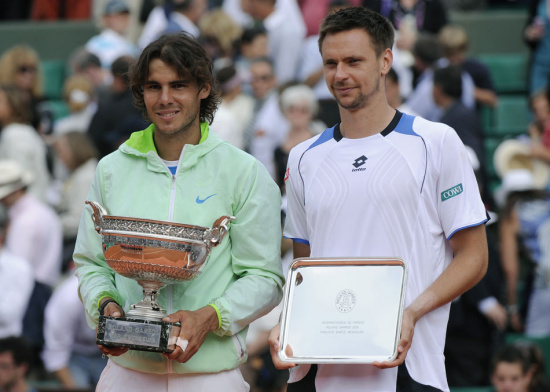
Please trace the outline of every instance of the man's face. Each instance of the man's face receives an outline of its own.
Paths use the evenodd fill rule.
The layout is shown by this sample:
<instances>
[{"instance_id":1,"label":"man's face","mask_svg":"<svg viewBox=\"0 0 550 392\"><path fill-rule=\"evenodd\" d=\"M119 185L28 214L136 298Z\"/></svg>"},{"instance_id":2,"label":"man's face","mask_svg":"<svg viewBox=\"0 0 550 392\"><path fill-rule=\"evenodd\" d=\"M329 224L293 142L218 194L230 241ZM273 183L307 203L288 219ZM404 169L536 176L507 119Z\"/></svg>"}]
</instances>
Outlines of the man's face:
<instances>
[{"instance_id":1,"label":"man's face","mask_svg":"<svg viewBox=\"0 0 550 392\"><path fill-rule=\"evenodd\" d=\"M126 33L130 21L130 17L129 13L125 12L126 13L118 13L104 16L104 22L107 27L117 32L118 34L123 35Z\"/></svg>"},{"instance_id":2,"label":"man's face","mask_svg":"<svg viewBox=\"0 0 550 392\"><path fill-rule=\"evenodd\" d=\"M275 87L275 76L272 68L270 64L266 62L261 61L252 64L250 69L252 76L251 86L253 91L254 96L259 99L263 99L271 89Z\"/></svg>"},{"instance_id":3,"label":"man's face","mask_svg":"<svg viewBox=\"0 0 550 392\"><path fill-rule=\"evenodd\" d=\"M298 129L303 128L301 129L307 128L311 121L312 121L313 115L311 108L307 101L301 100L287 107L284 111L284 115L288 120L292 126Z\"/></svg>"},{"instance_id":4,"label":"man's face","mask_svg":"<svg viewBox=\"0 0 550 392\"><path fill-rule=\"evenodd\" d=\"M249 43L241 45L241 51L244 57L251 59L263 57L267 57L269 53L268 48L267 34L259 34Z\"/></svg>"},{"instance_id":5,"label":"man's face","mask_svg":"<svg viewBox=\"0 0 550 392\"><path fill-rule=\"evenodd\" d=\"M34 61L27 61L20 64L17 68L16 73L14 77L14 84L23 90L28 91L32 90L36 82L37 77L38 73L37 67Z\"/></svg>"},{"instance_id":6,"label":"man's face","mask_svg":"<svg viewBox=\"0 0 550 392\"><path fill-rule=\"evenodd\" d=\"M5 352L0 354L0 390L8 390L12 388L20 379L25 377L25 370L26 366L17 366L14 361L11 352Z\"/></svg>"},{"instance_id":7,"label":"man's face","mask_svg":"<svg viewBox=\"0 0 550 392\"><path fill-rule=\"evenodd\" d=\"M322 44L322 54L325 79L329 89L341 107L350 110L357 110L366 106L373 96L377 96L382 90L383 77L388 71L391 66L392 56L391 51L387 50L378 58L372 45L368 33L361 28L327 35Z\"/></svg>"},{"instance_id":8,"label":"man's face","mask_svg":"<svg viewBox=\"0 0 550 392\"><path fill-rule=\"evenodd\" d=\"M150 62L148 78L144 86L144 100L149 118L155 125L156 132L169 135L185 132L189 129L199 126L199 116L201 101L210 95L210 86L208 85L200 89L195 81L189 76L183 77L177 74L174 68L166 64L159 59L154 59Z\"/></svg>"},{"instance_id":9,"label":"man's face","mask_svg":"<svg viewBox=\"0 0 550 392\"><path fill-rule=\"evenodd\" d=\"M528 388L530 381L530 376L528 371L527 374L523 374L521 364L517 363L500 362L496 367L492 377L492 382L496 392L528 392Z\"/></svg>"}]
</instances>

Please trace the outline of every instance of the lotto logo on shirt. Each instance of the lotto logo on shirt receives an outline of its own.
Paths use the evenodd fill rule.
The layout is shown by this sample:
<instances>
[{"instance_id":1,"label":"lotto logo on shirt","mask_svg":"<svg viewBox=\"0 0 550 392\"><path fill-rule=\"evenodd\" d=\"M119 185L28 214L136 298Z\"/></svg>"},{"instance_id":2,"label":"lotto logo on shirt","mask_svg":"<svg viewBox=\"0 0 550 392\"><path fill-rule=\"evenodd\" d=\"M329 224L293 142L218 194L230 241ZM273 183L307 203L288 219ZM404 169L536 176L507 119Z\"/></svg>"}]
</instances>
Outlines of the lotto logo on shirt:
<instances>
[{"instance_id":1,"label":"lotto logo on shirt","mask_svg":"<svg viewBox=\"0 0 550 392\"><path fill-rule=\"evenodd\" d=\"M441 193L441 200L442 202L447 200L462 193L463 192L463 188L462 184L459 184Z\"/></svg>"}]
</instances>

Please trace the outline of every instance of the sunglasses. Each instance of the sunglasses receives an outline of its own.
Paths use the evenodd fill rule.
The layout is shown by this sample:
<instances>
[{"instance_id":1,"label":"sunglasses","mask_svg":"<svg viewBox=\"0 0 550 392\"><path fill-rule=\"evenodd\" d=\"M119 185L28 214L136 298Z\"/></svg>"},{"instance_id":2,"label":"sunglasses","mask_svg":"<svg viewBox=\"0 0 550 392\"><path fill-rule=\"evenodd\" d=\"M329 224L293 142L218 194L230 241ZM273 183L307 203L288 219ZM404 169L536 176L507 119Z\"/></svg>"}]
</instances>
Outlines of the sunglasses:
<instances>
[{"instance_id":1,"label":"sunglasses","mask_svg":"<svg viewBox=\"0 0 550 392\"><path fill-rule=\"evenodd\" d=\"M17 71L20 73L35 73L36 71L36 67L34 66L27 66L26 65L18 67Z\"/></svg>"}]
</instances>

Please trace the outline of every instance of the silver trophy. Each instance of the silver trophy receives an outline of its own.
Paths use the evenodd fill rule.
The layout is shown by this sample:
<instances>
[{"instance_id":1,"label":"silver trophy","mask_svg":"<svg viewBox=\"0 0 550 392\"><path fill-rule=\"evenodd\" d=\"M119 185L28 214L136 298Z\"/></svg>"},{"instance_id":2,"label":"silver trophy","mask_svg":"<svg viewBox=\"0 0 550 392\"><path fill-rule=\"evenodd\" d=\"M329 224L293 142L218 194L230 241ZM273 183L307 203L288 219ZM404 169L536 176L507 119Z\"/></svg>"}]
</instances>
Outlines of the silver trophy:
<instances>
[{"instance_id":1,"label":"silver trophy","mask_svg":"<svg viewBox=\"0 0 550 392\"><path fill-rule=\"evenodd\" d=\"M229 216L223 216L216 220L211 228L170 222L108 215L107 211L97 202L86 201L93 209L92 218L96 231L102 235L102 247L106 262L118 274L136 280L143 290L143 298L139 303L131 305L130 310L121 318L100 316L97 335L97 343L106 346L128 347L132 349L145 351L170 352L174 350L180 328L177 324L161 321L168 314L157 302L157 293L166 285L190 280L198 276L206 263L211 249L219 244L228 231L227 224L236 218Z\"/></svg>"}]
</instances>

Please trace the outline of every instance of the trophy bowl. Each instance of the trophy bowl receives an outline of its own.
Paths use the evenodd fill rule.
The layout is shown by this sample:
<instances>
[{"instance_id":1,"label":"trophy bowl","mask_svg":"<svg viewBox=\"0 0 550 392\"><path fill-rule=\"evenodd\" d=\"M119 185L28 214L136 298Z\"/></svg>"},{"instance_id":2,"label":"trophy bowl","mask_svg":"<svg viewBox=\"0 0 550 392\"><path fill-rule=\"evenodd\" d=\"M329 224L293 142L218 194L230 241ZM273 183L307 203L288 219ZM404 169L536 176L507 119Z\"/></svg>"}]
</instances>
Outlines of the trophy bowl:
<instances>
[{"instance_id":1,"label":"trophy bowl","mask_svg":"<svg viewBox=\"0 0 550 392\"><path fill-rule=\"evenodd\" d=\"M138 303L132 305L124 317L133 321L140 320L149 324L164 324L161 320L168 315L157 302L157 292L166 285L191 280L199 275L207 262L211 249L219 244L228 231L227 224L236 218L229 216L223 216L216 220L211 228L171 222L110 215L98 202L86 201L92 208L92 218L95 230L102 236L102 248L107 265L120 275L137 281L143 290L143 299ZM113 325L112 328L120 331L129 329L128 325ZM134 348L136 342L115 344ZM103 331L102 319L101 315L99 331ZM105 344L106 340L102 339L101 344Z\"/></svg>"}]
</instances>

